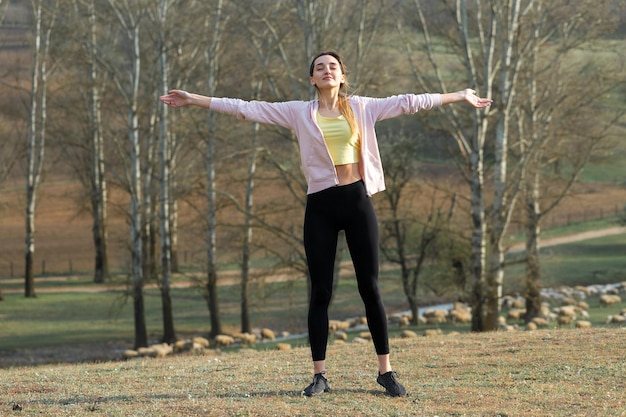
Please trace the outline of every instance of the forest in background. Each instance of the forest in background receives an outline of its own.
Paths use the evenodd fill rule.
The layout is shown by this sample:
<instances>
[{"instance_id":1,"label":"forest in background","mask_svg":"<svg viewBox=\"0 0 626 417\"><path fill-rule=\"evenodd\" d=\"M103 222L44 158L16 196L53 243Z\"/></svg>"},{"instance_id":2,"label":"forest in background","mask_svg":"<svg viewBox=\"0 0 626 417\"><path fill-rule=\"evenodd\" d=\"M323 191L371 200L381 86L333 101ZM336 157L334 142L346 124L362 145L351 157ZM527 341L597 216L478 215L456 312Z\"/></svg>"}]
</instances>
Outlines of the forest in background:
<instances>
[{"instance_id":1,"label":"forest in background","mask_svg":"<svg viewBox=\"0 0 626 417\"><path fill-rule=\"evenodd\" d=\"M111 272L110 255L113 247L128 254L119 268L132 276L136 289L146 280L168 280L188 255L207 277L207 299L215 332L219 330L216 287L219 270L241 268L243 282L287 268L295 278L307 275L299 236L305 189L292 133L195 110L182 112L161 108L156 98L168 88L178 87L214 95L271 100L314 98L307 74L308 61L319 50L336 49L345 55L355 93L375 96L424 91L453 91L469 85L494 98L493 111L483 115L457 107L381 123L378 129L386 164L388 192L376 198L386 260L409 271L402 279L415 286L423 264L429 265L427 278L469 299L475 290L495 295L504 273L494 268L505 251L502 242L511 224L536 227L546 216L539 211L592 186L598 195L605 185L578 185L581 171L589 162L602 163L615 156L616 141L623 137L624 80L622 63L624 6L615 1L564 4L549 1L461 2L466 8L458 11L454 2L276 1L42 1L30 3L4 0L0 6L5 11L2 28L1 104L2 211L22 214L39 190L42 198L32 216L53 208L46 205L46 190L72 197L54 208L58 211L56 245L66 252L76 250L62 233L68 211L78 218L93 217L92 248L94 279L104 281ZM10 258L12 274L39 272L38 250L24 260ZM24 257L24 236L10 241L2 239L3 255ZM19 191L28 172L35 173L30 197ZM621 210L612 189L606 213ZM537 218L531 224L526 207L531 205ZM410 302L417 303L416 292L406 291ZM489 31L478 23L490 22L496 30ZM399 248L407 249L408 257L398 258ZM111 243L102 251L103 236ZM621 187L619 176L612 188Z\"/></svg>"}]
</instances>

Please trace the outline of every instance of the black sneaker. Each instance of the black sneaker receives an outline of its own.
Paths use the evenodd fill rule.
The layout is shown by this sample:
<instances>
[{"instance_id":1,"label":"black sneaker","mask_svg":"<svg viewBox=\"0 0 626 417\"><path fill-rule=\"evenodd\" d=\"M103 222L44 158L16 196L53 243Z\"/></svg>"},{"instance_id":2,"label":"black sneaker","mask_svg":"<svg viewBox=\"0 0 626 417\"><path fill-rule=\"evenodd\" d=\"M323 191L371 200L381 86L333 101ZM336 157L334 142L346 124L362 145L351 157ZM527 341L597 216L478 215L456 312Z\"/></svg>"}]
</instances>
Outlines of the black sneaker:
<instances>
[{"instance_id":1,"label":"black sneaker","mask_svg":"<svg viewBox=\"0 0 626 417\"><path fill-rule=\"evenodd\" d=\"M320 394L326 392L330 392L330 387L327 380L322 373L318 373L314 375L313 382L302 391L302 395L310 397L314 395Z\"/></svg>"},{"instance_id":2,"label":"black sneaker","mask_svg":"<svg viewBox=\"0 0 626 417\"><path fill-rule=\"evenodd\" d=\"M377 378L377 382L386 389L386 393L391 396L396 397L406 396L407 394L405 387L398 382L397 377L397 373L393 371L388 372L383 374L379 374Z\"/></svg>"}]
</instances>

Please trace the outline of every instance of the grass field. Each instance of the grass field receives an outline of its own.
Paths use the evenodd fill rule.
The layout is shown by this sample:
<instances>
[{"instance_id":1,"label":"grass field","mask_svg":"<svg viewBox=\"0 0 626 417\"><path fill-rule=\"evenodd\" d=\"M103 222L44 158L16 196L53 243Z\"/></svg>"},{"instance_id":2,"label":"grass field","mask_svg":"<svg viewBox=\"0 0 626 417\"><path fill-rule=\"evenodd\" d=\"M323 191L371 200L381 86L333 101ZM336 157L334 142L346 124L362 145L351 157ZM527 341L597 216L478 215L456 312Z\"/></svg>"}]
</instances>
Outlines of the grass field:
<instances>
[{"instance_id":1,"label":"grass field","mask_svg":"<svg viewBox=\"0 0 626 417\"><path fill-rule=\"evenodd\" d=\"M393 363L409 393L406 398L389 398L375 382L375 359L370 344L332 344L328 353L328 370L332 392L311 398L301 397L300 392L310 381L309 351L305 347L284 351L271 350L265 351L246 350L235 353L196 355L102 363L51 365L0 370L0 415L91 416L440 416L626 416L626 363L623 359L626 329L584 329L572 329L470 334L392 340Z\"/></svg>"}]
</instances>

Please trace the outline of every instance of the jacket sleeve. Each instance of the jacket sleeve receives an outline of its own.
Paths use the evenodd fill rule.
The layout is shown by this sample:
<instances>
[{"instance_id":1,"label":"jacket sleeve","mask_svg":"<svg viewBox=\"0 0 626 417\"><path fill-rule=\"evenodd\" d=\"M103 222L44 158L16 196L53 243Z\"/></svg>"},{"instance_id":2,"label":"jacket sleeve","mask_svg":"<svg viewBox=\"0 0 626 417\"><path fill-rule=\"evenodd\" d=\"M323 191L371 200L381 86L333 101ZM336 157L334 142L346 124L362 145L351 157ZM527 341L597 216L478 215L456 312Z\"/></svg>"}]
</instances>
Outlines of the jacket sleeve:
<instances>
[{"instance_id":1,"label":"jacket sleeve","mask_svg":"<svg viewBox=\"0 0 626 417\"><path fill-rule=\"evenodd\" d=\"M295 119L294 115L304 102L293 101L283 102L247 101L239 99L225 98L211 98L210 109L218 112L235 116L241 120L246 120L254 122L270 124L281 126L286 128L293 129L293 122Z\"/></svg>"},{"instance_id":2,"label":"jacket sleeve","mask_svg":"<svg viewBox=\"0 0 626 417\"><path fill-rule=\"evenodd\" d=\"M362 98L369 114L371 114L375 121L378 121L395 117L404 114L413 114L421 110L428 110L442 105L441 94L427 94L409 94L397 95L384 98Z\"/></svg>"}]
</instances>

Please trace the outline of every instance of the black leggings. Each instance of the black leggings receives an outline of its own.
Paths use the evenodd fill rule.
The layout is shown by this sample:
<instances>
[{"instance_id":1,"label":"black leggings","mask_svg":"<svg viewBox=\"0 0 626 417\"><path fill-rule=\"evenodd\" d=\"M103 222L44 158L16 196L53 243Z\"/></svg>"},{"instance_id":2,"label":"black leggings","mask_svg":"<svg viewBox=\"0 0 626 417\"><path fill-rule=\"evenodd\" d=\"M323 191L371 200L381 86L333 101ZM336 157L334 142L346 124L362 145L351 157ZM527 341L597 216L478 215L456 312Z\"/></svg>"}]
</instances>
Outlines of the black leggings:
<instances>
[{"instance_id":1,"label":"black leggings","mask_svg":"<svg viewBox=\"0 0 626 417\"><path fill-rule=\"evenodd\" d=\"M308 316L309 338L313 361L325 360L329 329L328 308L332 297L334 264L337 246L338 232L344 229L348 248L352 258L360 295L364 303L366 316L376 352L380 355L389 353L388 333L386 315L378 286L379 257L378 256L379 245L378 225L371 198L367 196L364 183L360 181L349 185L334 187L308 195L304 223L304 242L311 282L311 296Z\"/></svg>"}]
</instances>

